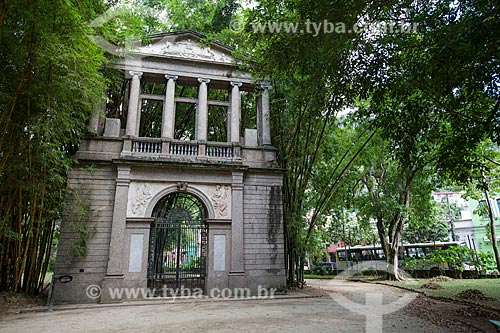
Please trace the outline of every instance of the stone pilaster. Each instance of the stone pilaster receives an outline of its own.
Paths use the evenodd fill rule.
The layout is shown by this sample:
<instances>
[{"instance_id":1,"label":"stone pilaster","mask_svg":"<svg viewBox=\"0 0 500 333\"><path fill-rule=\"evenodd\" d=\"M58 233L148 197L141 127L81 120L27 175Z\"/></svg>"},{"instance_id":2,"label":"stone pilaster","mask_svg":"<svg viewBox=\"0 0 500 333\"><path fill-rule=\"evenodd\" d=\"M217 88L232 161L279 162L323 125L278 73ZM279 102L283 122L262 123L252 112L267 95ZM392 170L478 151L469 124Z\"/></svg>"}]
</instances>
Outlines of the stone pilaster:
<instances>
[{"instance_id":1,"label":"stone pilaster","mask_svg":"<svg viewBox=\"0 0 500 333\"><path fill-rule=\"evenodd\" d=\"M120 301L119 299L111 299L109 292L109 288L117 288L121 287L124 276L123 262L124 258L124 249L126 229L126 220L128 196L130 181L130 166L117 166L117 172L116 187L113 212L113 218L111 230L111 236L107 272L102 284L101 302L106 303Z\"/></svg>"},{"instance_id":2,"label":"stone pilaster","mask_svg":"<svg viewBox=\"0 0 500 333\"><path fill-rule=\"evenodd\" d=\"M128 109L126 128L126 135L133 136L138 136L138 130L140 122L140 112L139 108L140 92L140 79L143 73L140 72L128 71L131 76L132 80L130 88L130 93Z\"/></svg>"},{"instance_id":3,"label":"stone pilaster","mask_svg":"<svg viewBox=\"0 0 500 333\"><path fill-rule=\"evenodd\" d=\"M239 143L240 139L240 130L241 108L241 94L239 88L243 84L240 82L230 82L232 87L231 94L230 125L230 129L229 133L230 135L229 142L234 143Z\"/></svg>"},{"instance_id":4,"label":"stone pilaster","mask_svg":"<svg viewBox=\"0 0 500 333\"><path fill-rule=\"evenodd\" d=\"M196 125L197 123L196 135L196 139L199 141L207 142L208 122L208 84L210 81L210 79L204 78L199 78L198 80L200 83L198 97L198 103L197 118Z\"/></svg>"},{"instance_id":5,"label":"stone pilaster","mask_svg":"<svg viewBox=\"0 0 500 333\"><path fill-rule=\"evenodd\" d=\"M231 212L232 216L231 229L231 263L229 275L229 288L238 288L245 287L246 281L244 263L244 239L243 216L243 192L244 188L243 179L244 175L242 171L233 171L232 176L232 201Z\"/></svg>"},{"instance_id":6,"label":"stone pilaster","mask_svg":"<svg viewBox=\"0 0 500 333\"><path fill-rule=\"evenodd\" d=\"M260 113L259 117L261 118L261 135L262 145L271 145L271 139L270 116L269 90L273 87L266 84L262 84L261 87L262 87L261 104Z\"/></svg>"},{"instance_id":7,"label":"stone pilaster","mask_svg":"<svg viewBox=\"0 0 500 333\"><path fill-rule=\"evenodd\" d=\"M179 77L175 75L165 75L167 83L165 98L163 109L162 120L162 130L161 137L168 139L174 139L175 115L175 82Z\"/></svg>"}]
</instances>

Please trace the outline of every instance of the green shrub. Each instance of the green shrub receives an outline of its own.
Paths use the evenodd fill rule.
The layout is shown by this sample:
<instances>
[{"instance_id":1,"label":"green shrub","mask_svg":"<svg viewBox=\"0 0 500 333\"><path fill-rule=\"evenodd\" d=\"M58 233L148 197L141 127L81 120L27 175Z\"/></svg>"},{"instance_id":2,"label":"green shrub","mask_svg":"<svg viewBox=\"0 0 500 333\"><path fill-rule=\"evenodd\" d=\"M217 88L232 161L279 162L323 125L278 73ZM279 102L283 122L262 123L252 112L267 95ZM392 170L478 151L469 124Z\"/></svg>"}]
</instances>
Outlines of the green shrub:
<instances>
[{"instance_id":1,"label":"green shrub","mask_svg":"<svg viewBox=\"0 0 500 333\"><path fill-rule=\"evenodd\" d=\"M419 259L415 258L406 258L402 263L402 267L410 271L421 270L436 266L438 266L442 274L444 269L448 269L455 273L455 277L461 278L462 274L465 270L464 263L474 268L476 273L485 273L489 271L496 272L496 264L492 252L484 253L465 247L452 246L444 250L436 250Z\"/></svg>"}]
</instances>

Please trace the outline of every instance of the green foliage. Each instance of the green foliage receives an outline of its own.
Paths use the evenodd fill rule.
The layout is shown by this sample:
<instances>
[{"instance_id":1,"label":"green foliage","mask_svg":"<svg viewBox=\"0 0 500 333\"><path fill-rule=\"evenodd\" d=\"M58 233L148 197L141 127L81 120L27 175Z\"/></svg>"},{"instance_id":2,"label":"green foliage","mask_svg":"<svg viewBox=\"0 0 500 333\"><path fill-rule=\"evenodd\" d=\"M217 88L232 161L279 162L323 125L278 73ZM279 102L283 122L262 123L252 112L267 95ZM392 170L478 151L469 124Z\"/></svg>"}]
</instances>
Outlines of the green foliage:
<instances>
[{"instance_id":1,"label":"green foliage","mask_svg":"<svg viewBox=\"0 0 500 333\"><path fill-rule=\"evenodd\" d=\"M477 27L485 27L494 22L499 23L498 7L489 1L472 2L464 1L447 1L396 3L368 14L366 20L370 22L382 22L388 17L404 17L406 21L420 23L418 31L407 33L392 32L366 33L361 36L352 66L354 85L360 88L360 94L368 100L368 107L361 109L360 118L370 118L379 129L381 136L390 144L390 155L400 170L399 179L404 179L392 192L401 198L405 197L404 192L397 189L411 186L413 176L429 177L438 172L440 176L447 177L455 180L470 181L469 172L476 165L473 151L485 138L496 139L497 135L493 128L498 125L498 108L500 104L500 92L495 68L499 67L498 51L498 36L493 36L491 31L477 31ZM393 208L401 213L404 220L408 207L403 207L404 200L398 200L392 204L379 206L378 212ZM393 245L398 239L389 234L390 241ZM396 224L392 231L396 231L401 224Z\"/></svg>"},{"instance_id":2,"label":"green foliage","mask_svg":"<svg viewBox=\"0 0 500 333\"><path fill-rule=\"evenodd\" d=\"M499 63L498 52L499 36L491 31L492 26L500 23L499 7L489 0L472 2L468 0L452 1L441 0L430 2L419 1L410 5L399 3L383 11L393 17L405 17L406 21L419 23L420 27L417 33L366 35L365 43L359 44L362 50L373 55L366 57L358 57L356 63L356 82L364 87L370 87L368 97L385 107L370 113L381 127L385 136L418 137L422 130L432 128L430 139L436 144L432 150L437 160L436 169L456 181L470 181L469 171L478 163L474 152L485 138L498 143L498 117L500 102L499 78L497 74ZM404 110L387 102L387 96L391 96L397 104L409 106ZM410 120L412 128L407 128L405 120Z\"/></svg>"},{"instance_id":3,"label":"green foliage","mask_svg":"<svg viewBox=\"0 0 500 333\"><path fill-rule=\"evenodd\" d=\"M495 138L495 129L498 125L498 79L496 75L498 35L490 28L498 24L498 7L486 0L475 2L465 0L403 3L393 2L382 5L370 2L347 3L339 1L325 3L300 0L286 2L260 1L254 8L240 11L235 1L143 0L144 4L164 13L167 20L148 25L170 29L192 29L211 34L215 33L226 42L239 47L235 53L239 60L245 60L256 78L272 77L273 88L272 104L273 142L280 149L279 162L287 171L284 187L286 243L289 282L294 284L302 266L301 259L307 250L319 248L341 234L345 239L345 223L349 235L370 235L369 220L377 218L379 238L395 246L391 251L394 257L404 226L407 237L415 240L444 237L445 224L438 221L436 209L430 204L429 192L434 184L436 171L450 178L469 180L466 169L472 165L470 152L486 137ZM255 23L282 22L344 22L348 27L357 22L384 23L392 16L420 24L420 29L411 33L371 32L336 34L310 34L262 33L251 29ZM359 107L356 130L344 128L336 122L337 114L346 107ZM245 20L247 28L239 36L225 29L233 17ZM187 123L175 137L192 138L192 124ZM348 223L353 205L360 214L354 223ZM179 108L179 114L189 120L193 110ZM225 134L213 132L217 139ZM364 148L369 150L365 155L359 155ZM247 53L254 58L248 63ZM376 143L366 147L371 139ZM476 27L491 29L478 31ZM215 122L211 128L221 127Z\"/></svg>"},{"instance_id":4,"label":"green foliage","mask_svg":"<svg viewBox=\"0 0 500 333\"><path fill-rule=\"evenodd\" d=\"M117 5L111 13L112 19L101 27L99 33L111 42L118 43L123 43L132 36L139 37L143 39L152 34L173 31L186 30L190 30L213 36L217 35L227 28L233 17L241 9L238 1L232 0L135 0L129 5Z\"/></svg>"},{"instance_id":5,"label":"green foliage","mask_svg":"<svg viewBox=\"0 0 500 333\"><path fill-rule=\"evenodd\" d=\"M157 2L164 3L167 12L167 16L172 30L192 30L204 33L217 33L228 27L232 17L239 7L238 1L232 0L220 0L216 1L208 0L166 0Z\"/></svg>"},{"instance_id":6,"label":"green foliage","mask_svg":"<svg viewBox=\"0 0 500 333\"><path fill-rule=\"evenodd\" d=\"M338 119L333 125L328 125L325 137L318 151L317 162L312 172L309 190L305 194L306 207L316 212L321 208L321 213L317 214L308 239L308 251L318 251L318 245L324 246L342 240L349 244L360 244L363 240L374 244L378 237L368 219L361 219L354 214L356 208L352 205L355 194L355 188L358 181L358 176L351 168L355 170L359 163L353 162L357 153L370 137L364 133L365 128L361 127L356 128L350 121ZM338 175L342 175L341 180Z\"/></svg>"},{"instance_id":7,"label":"green foliage","mask_svg":"<svg viewBox=\"0 0 500 333\"><path fill-rule=\"evenodd\" d=\"M490 239L496 239L496 234L495 217L491 206L490 195L490 191L497 192L500 190L500 180L497 175L500 171L500 153L497 146L490 140L484 140L479 144L470 152L469 163L464 166L461 174L466 175L466 178L456 180L457 183L466 188L466 196L477 199L484 198L479 205L474 213L484 217L489 221L486 227ZM497 265L497 270L500 270L500 252L496 242L492 242L493 251Z\"/></svg>"},{"instance_id":8,"label":"green foliage","mask_svg":"<svg viewBox=\"0 0 500 333\"><path fill-rule=\"evenodd\" d=\"M490 273L497 274L499 273L497 263L495 259L494 254L491 252L478 252L477 255L477 267L480 267L480 271L486 273Z\"/></svg>"},{"instance_id":9,"label":"green foliage","mask_svg":"<svg viewBox=\"0 0 500 333\"><path fill-rule=\"evenodd\" d=\"M140 1L134 1L129 4L110 5L106 11L92 20L91 25L93 28L93 34L97 43L103 46L116 45L129 49L133 48L135 40L147 40L148 33L155 33L157 28L161 29L162 25L156 18L151 8L141 5ZM105 41L110 44L100 44Z\"/></svg>"},{"instance_id":10,"label":"green foliage","mask_svg":"<svg viewBox=\"0 0 500 333\"><path fill-rule=\"evenodd\" d=\"M407 257L401 262L401 266L406 270L414 271L415 270L423 269L425 266L423 259L418 259L414 257Z\"/></svg>"},{"instance_id":11,"label":"green foliage","mask_svg":"<svg viewBox=\"0 0 500 333\"><path fill-rule=\"evenodd\" d=\"M448 214L446 205L436 202L429 196L417 197L417 200L422 200L419 204L414 206L410 215L408 222L403 231L402 238L403 242L410 243L414 243L438 241L445 241L448 237Z\"/></svg>"}]
</instances>

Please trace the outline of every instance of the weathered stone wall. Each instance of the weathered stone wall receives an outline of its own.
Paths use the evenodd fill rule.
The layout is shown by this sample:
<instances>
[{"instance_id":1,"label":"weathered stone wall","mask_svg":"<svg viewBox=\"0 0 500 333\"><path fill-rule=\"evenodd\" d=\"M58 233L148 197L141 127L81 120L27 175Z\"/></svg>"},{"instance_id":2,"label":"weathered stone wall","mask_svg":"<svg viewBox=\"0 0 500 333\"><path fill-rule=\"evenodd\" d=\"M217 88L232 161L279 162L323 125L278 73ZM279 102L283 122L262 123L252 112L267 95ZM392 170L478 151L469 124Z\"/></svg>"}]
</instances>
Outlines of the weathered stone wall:
<instances>
[{"instance_id":1,"label":"weathered stone wall","mask_svg":"<svg viewBox=\"0 0 500 333\"><path fill-rule=\"evenodd\" d=\"M256 290L259 286L269 288L280 288L285 286L284 251L282 208L282 174L248 173L245 178L244 195L244 252L245 270L249 289Z\"/></svg>"},{"instance_id":2,"label":"weathered stone wall","mask_svg":"<svg viewBox=\"0 0 500 333\"><path fill-rule=\"evenodd\" d=\"M116 171L114 165L102 163L90 166L81 165L71 171L68 180L68 188L78 196L79 202L76 206L73 199L69 200L62 225L55 271L55 275L71 275L74 279L72 283L56 285L55 298L58 303L67 302L98 302L99 298L94 299L87 297L86 290L89 285L96 285L102 287L107 270L116 183ZM244 252L243 259L247 287L255 292L260 288L281 288L285 286L283 225L282 214L282 175L278 172L269 172L247 171L244 177L243 204L243 230ZM88 251L84 258L77 258L74 253L74 242L77 236L74 227L78 215L74 212L83 207L88 204L93 215L89 227L95 227L93 234L87 243ZM215 227L216 223L210 228L211 242L214 234L226 234L226 269L222 272L215 272L211 266L208 267L209 276L207 280L207 287L223 288L228 286L227 275L230 260L231 224L226 222L221 230ZM126 274L128 282L124 285L131 287L146 285L142 279L132 282L130 274ZM212 174L203 178L220 184L221 179ZM124 264L128 264L128 247L124 246ZM192 184L190 177L186 177L188 183ZM147 240L144 245L149 246Z\"/></svg>"},{"instance_id":3,"label":"weathered stone wall","mask_svg":"<svg viewBox=\"0 0 500 333\"><path fill-rule=\"evenodd\" d=\"M93 165L81 165L72 169L68 178L68 189L74 194L69 196L61 225L57 257L54 271L56 276L65 275L73 275L73 281L69 283L56 285L55 298L58 302L90 302L97 301L86 296L86 288L90 285L101 286L103 278L106 273L108 260L116 180L116 172L114 166L110 164L95 164ZM91 213L87 226L94 231L87 243L87 253L85 257L76 257L74 250L77 234L75 230L83 221L78 221L82 215L79 210L86 210L90 207Z\"/></svg>"}]
</instances>

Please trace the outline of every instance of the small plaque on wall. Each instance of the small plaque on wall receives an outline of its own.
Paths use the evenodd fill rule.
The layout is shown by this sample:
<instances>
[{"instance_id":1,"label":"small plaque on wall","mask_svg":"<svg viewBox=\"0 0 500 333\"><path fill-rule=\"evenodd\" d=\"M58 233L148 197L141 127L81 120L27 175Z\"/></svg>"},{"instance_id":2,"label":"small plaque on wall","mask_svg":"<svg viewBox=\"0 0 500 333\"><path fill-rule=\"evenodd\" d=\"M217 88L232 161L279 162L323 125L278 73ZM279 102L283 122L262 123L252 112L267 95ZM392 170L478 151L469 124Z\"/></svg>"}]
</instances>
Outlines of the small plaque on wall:
<instances>
[{"instance_id":1,"label":"small plaque on wall","mask_svg":"<svg viewBox=\"0 0 500 333\"><path fill-rule=\"evenodd\" d=\"M143 234L132 234L130 241L130 247L129 268L129 272L133 273L137 273L142 271L143 244L144 236Z\"/></svg>"},{"instance_id":2,"label":"small plaque on wall","mask_svg":"<svg viewBox=\"0 0 500 333\"><path fill-rule=\"evenodd\" d=\"M225 271L225 259L226 261L225 254L225 249L226 245L225 244L226 236L224 235L214 235L214 271Z\"/></svg>"}]
</instances>

